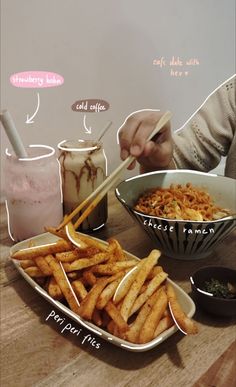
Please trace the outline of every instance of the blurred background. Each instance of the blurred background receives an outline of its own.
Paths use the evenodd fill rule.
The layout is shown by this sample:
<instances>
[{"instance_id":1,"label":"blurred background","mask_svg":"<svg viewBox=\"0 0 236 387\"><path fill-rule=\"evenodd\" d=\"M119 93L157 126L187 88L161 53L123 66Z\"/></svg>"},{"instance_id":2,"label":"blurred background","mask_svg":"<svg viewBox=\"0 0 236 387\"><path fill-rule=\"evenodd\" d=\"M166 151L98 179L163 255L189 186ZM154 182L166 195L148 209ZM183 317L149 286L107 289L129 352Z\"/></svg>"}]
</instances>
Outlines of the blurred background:
<instances>
[{"instance_id":1,"label":"blurred background","mask_svg":"<svg viewBox=\"0 0 236 387\"><path fill-rule=\"evenodd\" d=\"M117 139L117 131L128 115L137 110L145 108L171 110L173 114L172 129L179 129L196 110L213 90L235 72L235 0L146 0L124 0L116 1L104 0L87 2L79 0L1 0L1 109L7 108L12 114L24 144L46 144L56 147L57 143L64 139L95 139L109 120L113 123L103 140L108 160L108 171L113 170L120 161ZM10 82L10 75L24 71L45 71L59 73L64 79L63 86L40 89L14 87ZM84 125L84 113L72 111L73 102L84 99L102 99L108 102L110 106L106 112L86 114L86 126L91 128L91 134L86 133ZM1 161L3 161L5 148L9 145L5 132L1 127ZM27 114L32 115L39 107L32 124L26 124ZM183 65L171 65L172 58L179 60ZM1 197L4 198L4 185L2 181L1 186ZM137 169L127 173L125 177L137 173ZM38 94L41 102L38 107ZM191 65L186 64L192 58ZM224 167L222 162L219 171Z\"/></svg>"}]
</instances>

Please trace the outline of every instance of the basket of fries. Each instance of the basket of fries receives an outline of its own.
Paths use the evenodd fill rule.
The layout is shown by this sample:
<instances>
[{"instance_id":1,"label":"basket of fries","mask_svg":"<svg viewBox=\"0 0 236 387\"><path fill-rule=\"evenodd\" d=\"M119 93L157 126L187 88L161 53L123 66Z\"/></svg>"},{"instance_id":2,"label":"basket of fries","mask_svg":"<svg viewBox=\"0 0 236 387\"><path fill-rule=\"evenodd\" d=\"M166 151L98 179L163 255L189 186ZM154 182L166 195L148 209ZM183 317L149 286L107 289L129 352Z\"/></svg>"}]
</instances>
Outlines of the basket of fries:
<instances>
[{"instance_id":1,"label":"basket of fries","mask_svg":"<svg viewBox=\"0 0 236 387\"><path fill-rule=\"evenodd\" d=\"M77 241L82 246L74 245L65 234L63 239L50 233L46 233L19 243L11 247L11 257L18 270L31 286L58 309L89 330L113 344L131 351L145 351L152 348L165 340L177 330L177 325L184 333L193 334L197 332L197 327L191 318L195 311L195 306L192 300L184 291L168 278L168 275L158 263L160 252L156 250L151 251L148 257L141 260L123 250L118 241L112 238L106 242L77 232Z\"/></svg>"}]
</instances>

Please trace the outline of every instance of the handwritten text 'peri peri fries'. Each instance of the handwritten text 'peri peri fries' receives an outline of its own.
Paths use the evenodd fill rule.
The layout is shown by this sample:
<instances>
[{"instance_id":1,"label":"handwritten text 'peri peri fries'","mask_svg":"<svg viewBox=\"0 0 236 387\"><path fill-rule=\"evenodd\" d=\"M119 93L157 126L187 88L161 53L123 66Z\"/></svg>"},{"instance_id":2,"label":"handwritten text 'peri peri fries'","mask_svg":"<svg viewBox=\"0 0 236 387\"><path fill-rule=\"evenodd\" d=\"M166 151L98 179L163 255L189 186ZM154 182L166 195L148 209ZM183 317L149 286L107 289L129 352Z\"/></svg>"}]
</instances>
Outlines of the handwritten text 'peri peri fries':
<instances>
[{"instance_id":1,"label":"handwritten text 'peri peri fries'","mask_svg":"<svg viewBox=\"0 0 236 387\"><path fill-rule=\"evenodd\" d=\"M94 339L90 334L84 335L84 334L81 328L77 329L71 324L72 323L67 322L65 317L61 317L53 310L52 310L47 317L46 320L47 322L49 319L53 319L58 324L61 326L61 333L68 332L76 336L80 336L82 339L81 343L83 344L88 343L97 349L101 348L101 344Z\"/></svg>"}]
</instances>

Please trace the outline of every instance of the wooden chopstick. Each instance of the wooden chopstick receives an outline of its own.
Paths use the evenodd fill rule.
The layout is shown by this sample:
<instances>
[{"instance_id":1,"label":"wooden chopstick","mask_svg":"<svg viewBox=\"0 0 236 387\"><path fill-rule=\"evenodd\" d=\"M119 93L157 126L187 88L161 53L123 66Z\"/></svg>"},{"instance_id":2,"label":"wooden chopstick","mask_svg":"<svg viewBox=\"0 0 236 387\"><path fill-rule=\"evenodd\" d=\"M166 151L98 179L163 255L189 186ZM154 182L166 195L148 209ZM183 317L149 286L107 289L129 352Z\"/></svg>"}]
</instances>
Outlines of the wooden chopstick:
<instances>
[{"instance_id":1,"label":"wooden chopstick","mask_svg":"<svg viewBox=\"0 0 236 387\"><path fill-rule=\"evenodd\" d=\"M126 159L111 173L109 177L107 177L99 187L93 192L80 204L68 215L67 214L62 223L57 227L57 230L61 229L73 219L84 207L88 206L83 213L79 218L74 225L75 230L79 226L102 199L112 187L119 177L123 170L125 170L136 158L131 155ZM148 136L147 142L151 140L170 119L171 118L171 114L168 110L161 118L158 122L152 133ZM88 204L91 202L90 206Z\"/></svg>"}]
</instances>

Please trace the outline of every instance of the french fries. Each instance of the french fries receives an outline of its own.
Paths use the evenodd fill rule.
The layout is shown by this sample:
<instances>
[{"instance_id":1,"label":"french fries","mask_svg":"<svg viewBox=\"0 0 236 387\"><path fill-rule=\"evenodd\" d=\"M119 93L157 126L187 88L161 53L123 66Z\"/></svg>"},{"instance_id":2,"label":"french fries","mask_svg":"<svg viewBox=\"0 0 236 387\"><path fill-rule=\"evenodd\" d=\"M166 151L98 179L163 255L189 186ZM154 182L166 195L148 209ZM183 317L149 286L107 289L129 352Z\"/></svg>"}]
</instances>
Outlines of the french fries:
<instances>
[{"instance_id":1,"label":"french fries","mask_svg":"<svg viewBox=\"0 0 236 387\"><path fill-rule=\"evenodd\" d=\"M65 270L69 272L70 271L80 270L91 266L97 265L97 264L108 260L109 258L109 256L107 254L103 253L99 253L90 258L82 258L74 261L70 263L64 263L63 266L65 269Z\"/></svg>"},{"instance_id":2,"label":"french fries","mask_svg":"<svg viewBox=\"0 0 236 387\"><path fill-rule=\"evenodd\" d=\"M47 290L49 294L53 299L58 300L62 300L63 298L63 294L60 287L57 283L54 277L52 276L51 276L47 285Z\"/></svg>"},{"instance_id":3,"label":"french fries","mask_svg":"<svg viewBox=\"0 0 236 387\"><path fill-rule=\"evenodd\" d=\"M82 317L88 320L91 320L93 312L96 306L97 301L101 293L106 286L110 283L114 281L123 275L123 271L118 273L112 276L99 279L95 285L93 286L91 290L83 300L80 306L79 312L78 314Z\"/></svg>"},{"instance_id":4,"label":"french fries","mask_svg":"<svg viewBox=\"0 0 236 387\"><path fill-rule=\"evenodd\" d=\"M187 317L181 307L177 299L173 288L171 284L168 283L166 287L167 289L167 293L168 299L170 304L171 312L178 325L186 334L195 334L199 331L198 330L197 326L194 321Z\"/></svg>"},{"instance_id":5,"label":"french fries","mask_svg":"<svg viewBox=\"0 0 236 387\"><path fill-rule=\"evenodd\" d=\"M133 305L131 310L130 315L132 315L137 311L140 309L140 308L149 298L161 284L163 282L164 282L168 275L167 274L167 273L162 272L153 277L153 278L149 283L146 288L137 298Z\"/></svg>"},{"instance_id":6,"label":"french fries","mask_svg":"<svg viewBox=\"0 0 236 387\"><path fill-rule=\"evenodd\" d=\"M38 267L42 272L43 274L47 276L51 276L53 274L52 270L45 259L45 257L41 256L39 256L35 258L35 262Z\"/></svg>"},{"instance_id":7,"label":"french fries","mask_svg":"<svg viewBox=\"0 0 236 387\"><path fill-rule=\"evenodd\" d=\"M64 230L48 229L54 234L62 238L55 242L41 246L31 246L26 249L20 250L12 254L12 258L18 260L22 269L43 287L53 299L66 302L72 311L84 319L90 321L114 335L129 342L137 344L144 344L152 340L175 324L189 334L196 334L197 326L183 311L178 301L173 287L167 279L168 275L158 263L160 252L156 250L152 250L149 256L139 261L135 259L129 259L117 240L110 238L107 245L83 234L76 237L76 246L69 241ZM73 226L69 224L70 234L74 235Z\"/></svg>"},{"instance_id":8,"label":"french fries","mask_svg":"<svg viewBox=\"0 0 236 387\"><path fill-rule=\"evenodd\" d=\"M53 255L48 255L44 258L50 267L52 271L53 276L58 284L64 296L70 307L73 312L78 313L79 309L79 304L78 300L66 275L61 264L59 263Z\"/></svg>"},{"instance_id":9,"label":"french fries","mask_svg":"<svg viewBox=\"0 0 236 387\"><path fill-rule=\"evenodd\" d=\"M170 328L170 327L174 325L174 322L171 316L169 314L165 316L160 320L160 321L156 328L154 333L154 337L156 337L166 330Z\"/></svg>"},{"instance_id":10,"label":"french fries","mask_svg":"<svg viewBox=\"0 0 236 387\"><path fill-rule=\"evenodd\" d=\"M107 313L112 319L114 323L115 323L120 334L128 330L128 325L123 318L119 311L114 304L110 300L105 307L105 309Z\"/></svg>"},{"instance_id":11,"label":"french fries","mask_svg":"<svg viewBox=\"0 0 236 387\"><path fill-rule=\"evenodd\" d=\"M12 256L13 259L22 260L31 259L31 260L39 256L45 256L51 254L68 251L71 250L71 243L65 240L61 239L56 242L40 246L35 246L20 250L14 253Z\"/></svg>"},{"instance_id":12,"label":"french fries","mask_svg":"<svg viewBox=\"0 0 236 387\"><path fill-rule=\"evenodd\" d=\"M166 309L168 300L167 297L166 293L163 288L161 290L156 298L153 306L142 327L141 331L139 335L139 343L145 343L151 341L154 336L156 328L158 325Z\"/></svg>"},{"instance_id":13,"label":"french fries","mask_svg":"<svg viewBox=\"0 0 236 387\"><path fill-rule=\"evenodd\" d=\"M46 275L44 275L44 274L38 267L34 266L31 266L24 269L24 270L29 276L33 278L37 278L46 277Z\"/></svg>"},{"instance_id":14,"label":"french fries","mask_svg":"<svg viewBox=\"0 0 236 387\"><path fill-rule=\"evenodd\" d=\"M125 253L124 253L122 248L118 241L112 238L111 237L108 241L109 244L108 249L111 253L112 256L111 257L109 261L110 262L122 261L126 259Z\"/></svg>"},{"instance_id":15,"label":"french fries","mask_svg":"<svg viewBox=\"0 0 236 387\"><path fill-rule=\"evenodd\" d=\"M121 271L122 270L133 267L138 264L136 260L127 260L129 261L115 262L110 263L103 265L95 265L92 269L93 273L105 275L112 275L117 273Z\"/></svg>"},{"instance_id":16,"label":"french fries","mask_svg":"<svg viewBox=\"0 0 236 387\"><path fill-rule=\"evenodd\" d=\"M26 260L21 260L20 265L23 269L27 269L25 268L30 267L35 266L35 265L34 261L29 259L24 259Z\"/></svg>"},{"instance_id":17,"label":"french fries","mask_svg":"<svg viewBox=\"0 0 236 387\"><path fill-rule=\"evenodd\" d=\"M60 253L56 253L56 257L59 261L64 262L70 263L79 258L83 258L90 257L95 254L99 253L99 249L98 249L94 247L90 247L92 248L87 248L82 250L78 249L75 249L71 251L68 251Z\"/></svg>"},{"instance_id":18,"label":"french fries","mask_svg":"<svg viewBox=\"0 0 236 387\"><path fill-rule=\"evenodd\" d=\"M127 340L134 343L138 343L139 341L139 336L142 330L142 328L146 320L154 305L159 294L159 291L156 291L150 298L143 306L140 310L135 320L131 325L129 329L124 337Z\"/></svg>"},{"instance_id":19,"label":"french fries","mask_svg":"<svg viewBox=\"0 0 236 387\"><path fill-rule=\"evenodd\" d=\"M160 252L157 250L152 250L152 251L148 257L141 262L141 266L137 273L137 274L130 288L125 297L121 307L121 314L123 318L127 321L131 310L134 303L138 295L140 290L146 279L152 268L155 266L160 255Z\"/></svg>"},{"instance_id":20,"label":"french fries","mask_svg":"<svg viewBox=\"0 0 236 387\"><path fill-rule=\"evenodd\" d=\"M96 306L97 308L102 310L107 304L109 300L110 301L123 278L124 277L120 277L106 286L106 287L101 293L98 299Z\"/></svg>"},{"instance_id":21,"label":"french fries","mask_svg":"<svg viewBox=\"0 0 236 387\"><path fill-rule=\"evenodd\" d=\"M88 293L84 285L83 284L80 280L76 280L72 282L72 287L75 293L79 299L79 301L83 300L86 296Z\"/></svg>"}]
</instances>

